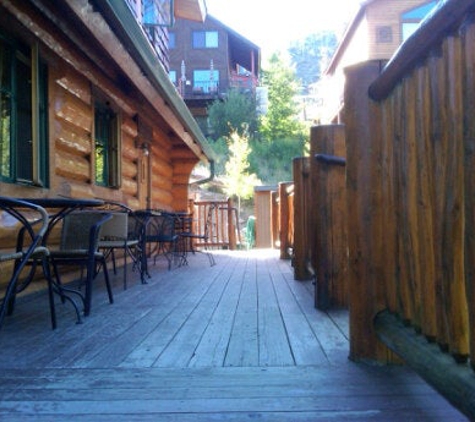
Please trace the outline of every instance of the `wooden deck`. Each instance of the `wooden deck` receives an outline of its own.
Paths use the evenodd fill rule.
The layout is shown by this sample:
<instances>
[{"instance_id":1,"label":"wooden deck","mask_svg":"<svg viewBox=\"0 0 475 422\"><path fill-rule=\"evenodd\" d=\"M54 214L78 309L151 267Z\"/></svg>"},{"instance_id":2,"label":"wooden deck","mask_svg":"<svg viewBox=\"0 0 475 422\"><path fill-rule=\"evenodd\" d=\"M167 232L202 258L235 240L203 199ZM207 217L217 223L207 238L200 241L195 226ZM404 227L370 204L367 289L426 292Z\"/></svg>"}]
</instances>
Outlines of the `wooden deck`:
<instances>
[{"instance_id":1,"label":"wooden deck","mask_svg":"<svg viewBox=\"0 0 475 422\"><path fill-rule=\"evenodd\" d=\"M206 256L200 254L189 257L189 265L168 272L163 261L152 267L152 278L147 286L131 281L127 290L123 292L121 272L115 279L115 304L109 306L104 292L96 290L91 316L76 326L70 306L58 304L59 328L54 331L50 329L45 293L37 293L21 299L13 316L8 318L0 331L0 421L128 421L274 421L463 421L467 420L412 372L402 367L384 367L348 361L348 316L346 311L319 312L314 309L312 283L293 281L293 272L288 261L279 260L277 251L255 250L250 252L215 252L217 266L209 267Z\"/></svg>"}]
</instances>

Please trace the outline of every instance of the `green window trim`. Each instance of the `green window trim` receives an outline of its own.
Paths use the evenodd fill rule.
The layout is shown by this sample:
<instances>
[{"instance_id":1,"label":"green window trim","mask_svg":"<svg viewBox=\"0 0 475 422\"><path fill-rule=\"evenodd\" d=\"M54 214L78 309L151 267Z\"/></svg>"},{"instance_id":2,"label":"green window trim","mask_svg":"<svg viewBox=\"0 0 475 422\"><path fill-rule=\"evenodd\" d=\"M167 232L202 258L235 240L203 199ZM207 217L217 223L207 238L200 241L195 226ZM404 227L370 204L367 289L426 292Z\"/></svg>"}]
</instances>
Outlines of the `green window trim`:
<instances>
[{"instance_id":1,"label":"green window trim","mask_svg":"<svg viewBox=\"0 0 475 422\"><path fill-rule=\"evenodd\" d=\"M120 161L120 116L109 107L102 103L96 101L94 113L94 171L94 179L96 185L112 188L119 188L121 183L120 174L121 174Z\"/></svg>"},{"instance_id":2,"label":"green window trim","mask_svg":"<svg viewBox=\"0 0 475 422\"><path fill-rule=\"evenodd\" d=\"M45 187L49 185L48 164L48 128L47 65L41 61L38 45L29 46L15 40L9 39L0 33L0 180L6 182ZM26 79L23 75L30 75Z\"/></svg>"}]
</instances>

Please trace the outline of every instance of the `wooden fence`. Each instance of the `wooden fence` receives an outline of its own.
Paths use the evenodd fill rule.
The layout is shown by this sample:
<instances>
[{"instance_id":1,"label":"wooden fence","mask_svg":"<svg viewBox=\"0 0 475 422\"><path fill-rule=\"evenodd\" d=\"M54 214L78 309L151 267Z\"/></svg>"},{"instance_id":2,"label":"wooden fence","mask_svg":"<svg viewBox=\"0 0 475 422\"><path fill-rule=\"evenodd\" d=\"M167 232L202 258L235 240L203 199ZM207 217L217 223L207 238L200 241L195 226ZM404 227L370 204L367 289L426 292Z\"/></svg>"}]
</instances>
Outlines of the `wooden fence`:
<instances>
[{"instance_id":1,"label":"wooden fence","mask_svg":"<svg viewBox=\"0 0 475 422\"><path fill-rule=\"evenodd\" d=\"M312 193L309 212L311 221L310 227L312 242L310 246L312 263L316 276L315 303L318 308L323 310L333 307L348 307L348 282L347 278L348 258L348 247L346 217L346 202L345 169L346 162L345 129L342 125L314 126L311 131L310 166Z\"/></svg>"},{"instance_id":2,"label":"wooden fence","mask_svg":"<svg viewBox=\"0 0 475 422\"><path fill-rule=\"evenodd\" d=\"M281 240L281 258L288 257L289 248L286 239L293 239L292 257L294 266L294 279L299 280L315 279L315 306L323 310L333 307L348 307L348 245L346 220L345 151L345 128L341 125L324 125L311 128L311 144L310 157L298 157L293 160L293 174L292 197L287 197L286 192L290 188L289 184L280 190L281 200L281 208L286 206L289 198L293 201L293 213L289 214L285 209L281 212L280 232ZM289 222L284 220L293 219ZM293 235L288 231L293 231Z\"/></svg>"},{"instance_id":3,"label":"wooden fence","mask_svg":"<svg viewBox=\"0 0 475 422\"><path fill-rule=\"evenodd\" d=\"M475 368L475 198L475 25L473 0L448 0L440 3L438 9L404 45L386 66L379 62L367 62L346 69L345 113L347 157L346 174L348 225L350 304L350 357L355 359L391 360L391 355L385 345L398 354L455 405L471 417L475 417L475 382L472 374L466 374L470 364Z\"/></svg>"},{"instance_id":4,"label":"wooden fence","mask_svg":"<svg viewBox=\"0 0 475 422\"><path fill-rule=\"evenodd\" d=\"M210 247L235 250L241 243L241 239L240 228L238 222L237 208L235 208L231 199L226 201L191 201L189 207L191 215L192 213L193 229L193 233L203 234L205 231L205 226L209 207L212 203L214 207L212 214L211 225L209 226L208 241L196 241L195 247Z\"/></svg>"},{"instance_id":5,"label":"wooden fence","mask_svg":"<svg viewBox=\"0 0 475 422\"><path fill-rule=\"evenodd\" d=\"M281 182L279 185L278 197L279 211L279 239L280 259L291 259L294 253L294 182Z\"/></svg>"}]
</instances>

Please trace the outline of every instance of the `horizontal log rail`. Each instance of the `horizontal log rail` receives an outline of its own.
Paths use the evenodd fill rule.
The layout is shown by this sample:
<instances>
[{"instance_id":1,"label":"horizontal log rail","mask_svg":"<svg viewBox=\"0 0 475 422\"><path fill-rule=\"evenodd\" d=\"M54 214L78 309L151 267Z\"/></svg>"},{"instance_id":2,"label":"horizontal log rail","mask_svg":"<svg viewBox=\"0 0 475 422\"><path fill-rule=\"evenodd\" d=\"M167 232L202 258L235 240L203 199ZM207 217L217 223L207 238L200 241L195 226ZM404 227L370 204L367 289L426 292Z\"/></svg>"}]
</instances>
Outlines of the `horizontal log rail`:
<instances>
[{"instance_id":1,"label":"horizontal log rail","mask_svg":"<svg viewBox=\"0 0 475 422\"><path fill-rule=\"evenodd\" d=\"M374 326L379 339L390 349L403 359L405 363L457 408L470 418L470 420L475 420L475 386L473 372L467 364L456 363L447 353L442 352L436 343L428 341L423 335L419 334L412 328L406 325L396 316L387 311L382 311L375 317Z\"/></svg>"}]
</instances>

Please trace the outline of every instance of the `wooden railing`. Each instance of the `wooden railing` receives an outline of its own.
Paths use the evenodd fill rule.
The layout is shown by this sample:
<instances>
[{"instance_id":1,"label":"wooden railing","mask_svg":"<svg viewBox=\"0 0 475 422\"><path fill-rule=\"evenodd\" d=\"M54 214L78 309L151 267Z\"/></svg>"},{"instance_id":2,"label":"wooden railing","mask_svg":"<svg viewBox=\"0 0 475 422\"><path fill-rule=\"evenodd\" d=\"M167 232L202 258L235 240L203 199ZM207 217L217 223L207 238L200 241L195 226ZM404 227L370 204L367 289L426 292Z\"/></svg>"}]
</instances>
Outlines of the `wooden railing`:
<instances>
[{"instance_id":1,"label":"wooden railing","mask_svg":"<svg viewBox=\"0 0 475 422\"><path fill-rule=\"evenodd\" d=\"M293 171L294 179L292 193L293 213L281 212L281 248L281 258L285 258L288 247L285 239L293 239L292 257L294 266L294 278L299 281L315 277L315 304L318 309L325 310L331 307L348 307L348 258L347 217L345 175L346 156L345 147L345 128L341 125L325 125L311 128L311 146L310 157L301 157L293 159ZM285 198L286 190L280 190L280 195ZM281 207L286 204L286 200L281 198ZM292 217L291 223L284 220Z\"/></svg>"},{"instance_id":2,"label":"wooden railing","mask_svg":"<svg viewBox=\"0 0 475 422\"><path fill-rule=\"evenodd\" d=\"M278 197L279 211L279 241L280 259L291 259L294 254L294 182L281 182L279 185Z\"/></svg>"},{"instance_id":3,"label":"wooden railing","mask_svg":"<svg viewBox=\"0 0 475 422\"><path fill-rule=\"evenodd\" d=\"M345 114L347 155L346 180L348 219L350 314L350 357L355 359L391 360L391 354L385 346L399 355L437 389L471 418L475 418L475 382L468 365L475 366L475 53L474 0L448 0L440 3L438 9L402 47L386 67L380 62L363 63L346 69ZM443 358L441 349L454 360Z\"/></svg>"},{"instance_id":4,"label":"wooden railing","mask_svg":"<svg viewBox=\"0 0 475 422\"><path fill-rule=\"evenodd\" d=\"M209 247L235 250L241 242L241 236L238 221L237 209L235 208L231 199L225 201L191 201L190 206L190 210L193 223L193 232L200 234L204 233L208 210L210 204L214 205L211 224L209 227L209 236L207 242L201 241L197 241L195 246L200 247Z\"/></svg>"}]
</instances>

